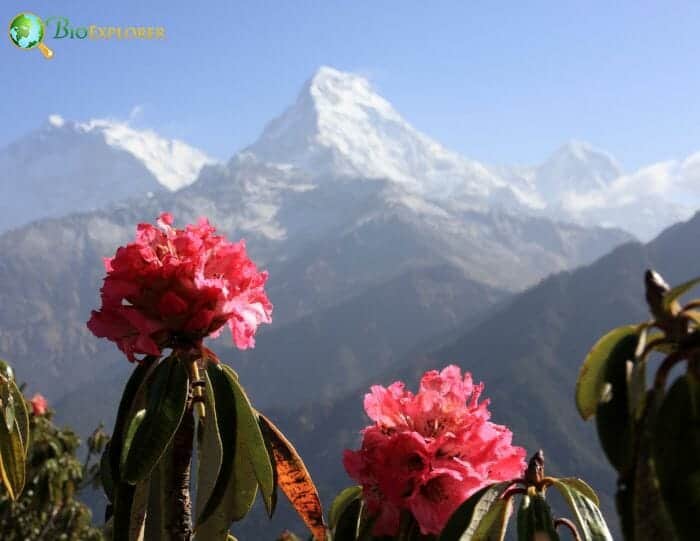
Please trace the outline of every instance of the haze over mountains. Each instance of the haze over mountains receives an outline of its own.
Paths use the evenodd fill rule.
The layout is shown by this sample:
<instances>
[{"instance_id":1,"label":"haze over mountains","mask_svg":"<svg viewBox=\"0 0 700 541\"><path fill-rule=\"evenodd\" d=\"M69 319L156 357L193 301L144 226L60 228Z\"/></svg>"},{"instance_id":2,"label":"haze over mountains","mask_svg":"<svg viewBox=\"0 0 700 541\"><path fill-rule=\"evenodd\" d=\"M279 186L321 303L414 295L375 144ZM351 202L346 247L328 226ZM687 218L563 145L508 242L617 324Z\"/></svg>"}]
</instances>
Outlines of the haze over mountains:
<instances>
[{"instance_id":1,"label":"haze over mountains","mask_svg":"<svg viewBox=\"0 0 700 541\"><path fill-rule=\"evenodd\" d=\"M388 179L424 200L452 210L505 210L590 226L619 227L642 239L649 239L674 222L688 218L700 203L700 152L683 159L653 163L633 172L625 172L613 156L582 141L567 142L542 163L534 166L489 165L458 155L412 127L364 78L323 66L304 84L294 104L267 125L259 139L236 156L235 160L250 160L299 170L312 177ZM122 121L97 119L77 123L52 114L45 126L0 150L0 231L44 217L56 217L75 211L93 210L130 196L142 197L161 188L175 191L196 181L203 166L216 163L203 152L181 141L165 139L151 130L139 130ZM21 170L21 183L15 176Z\"/></svg>"},{"instance_id":2,"label":"haze over mountains","mask_svg":"<svg viewBox=\"0 0 700 541\"><path fill-rule=\"evenodd\" d=\"M463 305L451 317L453 324L489 305L492 291L517 291L553 272L595 259L630 237L619 230L583 227L514 212L490 202L497 182L483 167L474 165L475 177L460 184L457 176L470 169L470 162L442 150L453 162L429 159L428 150L440 147L412 129L360 78L323 67L303 89L292 113L282 116L295 122L272 121L258 142L226 163L204 167L197 182L178 191L156 190L149 196L118 202L99 210L31 224L0 236L0 250L9 256L0 260L0 353L16 360L19 375L35 383L53 399L72 390L101 371L92 358L101 347L83 326L97 300L102 271L101 258L132 237L136 222L151 221L163 209L171 210L180 224L205 216L232 238L245 237L256 260L271 270L270 294L276 306L274 319L276 327L324 310L409 273L442 266L449 268L451 294L457 299L466 279L474 282L473 299L461 298ZM106 141L105 127L92 129L54 121L47 133L50 141L64 142L66 150L80 150L86 141ZM429 185L438 183L438 167L455 173L444 183L453 191L460 187L460 198L435 196ZM379 170L386 153L376 156L381 142L395 151L395 169L404 171L404 176L388 177L390 170ZM291 151L271 140L272 134L292 142L294 133L308 152L293 163ZM383 365L359 356L351 368L368 375ZM444 281L427 272L416 295ZM373 315L380 327L392 312L392 302L386 302L385 311ZM325 136L349 129L352 133L326 144ZM361 112L374 114L375 138ZM429 315L438 298L424 302L423 309ZM401 352L390 348L385 354L387 364ZM19 192L24 188L21 179L9 179ZM342 143L358 139L351 153ZM426 336L415 329L408 334L418 340ZM418 175L415 184L407 181L412 170ZM351 353L359 336L348 338ZM74 371L70 381L65 380L65 369ZM89 162L90 155L83 155L77 162ZM272 150L279 147L281 156L274 158ZM90 182L75 188L89 191ZM302 131L311 124L317 131ZM358 105L355 110L342 100ZM108 349L111 360L119 358ZM338 381L347 386L354 380ZM320 164L325 154L329 163ZM353 169L360 162L367 167Z\"/></svg>"},{"instance_id":3,"label":"haze over mountains","mask_svg":"<svg viewBox=\"0 0 700 541\"><path fill-rule=\"evenodd\" d=\"M580 352L607 323L637 305L629 298L618 306L615 289L580 299L587 307L580 314L573 299L589 294L590 279L606 281L603 271L582 270L542 280L552 274L590 263L636 236L645 238L692 212L700 176L700 157L655 165L628 175L612 157L582 142L569 142L536 167L488 166L453 153L409 125L362 77L323 67L304 85L294 105L268 124L258 140L225 163L215 163L200 151L114 121L71 123L55 116L45 127L0 151L3 172L24 171L21 164L34 163L29 175L0 177L0 232L0 282L0 356L12 361L18 376L57 404L59 418L86 432L102 420L110 425L129 365L113 346L90 335L84 324L98 300L103 258L133 237L135 224L171 210L179 226L205 215L227 236L246 239L253 258L270 271L269 295L275 306L272 325L261 332L256 349L244 353L232 350L225 337L212 344L236 369L261 410L296 412L285 419L291 436L307 447L313 472L328 467L320 479L328 490L342 481L336 447L350 444L361 417L361 394L369 381L400 374L414 380L417 369L458 360L487 383L500 422L512 422L528 445L542 443L555 454L554 464L577 466L602 479L600 456L593 441L582 442L587 429L569 428L573 368L580 360ZM649 250L630 243L594 265L614 274L624 267L625 292L640 286L644 259L617 260L615 254ZM524 420L529 407L545 400L544 417L530 427ZM419 359L427 352L440 352L427 364ZM511 320L513 306L521 319ZM333 419L347 421L341 430Z\"/></svg>"},{"instance_id":4,"label":"haze over mountains","mask_svg":"<svg viewBox=\"0 0 700 541\"><path fill-rule=\"evenodd\" d=\"M95 210L112 202L135 196L145 197L162 189L177 190L195 181L202 167L215 161L201 151L191 147L182 141L166 139L149 130L136 130L124 122L105 119L94 119L83 123L66 120L58 115L51 115L44 126L0 150L0 232L44 217L60 217L72 212Z\"/></svg>"},{"instance_id":5,"label":"haze over mountains","mask_svg":"<svg viewBox=\"0 0 700 541\"><path fill-rule=\"evenodd\" d=\"M291 411L278 410L275 414L282 429L292 436L303 456L314 465L313 473L327 498L349 483L337 458L343 449L357 445L359 431L367 422L362 406L362 397L372 383L387 385L396 380L407 381L414 390L421 372L455 362L486 384L485 396L490 398L494 419L513 428L517 442L531 451L545 449L548 470L553 475L577 475L589 481L601 492L606 518L616 527L616 517L613 500L616 476L602 454L592 422L584 423L577 413L573 398L575 382L584 356L599 337L612 327L647 320L649 316L644 299L643 273L646 268L655 268L673 285L700 274L700 262L695 247L700 236L700 212L690 221L672 226L647 245L633 242L619 247L589 266L551 276L536 286L515 296L478 321L467 322L461 329L443 336L433 343L423 344L378 377L369 379L355 391L329 400L320 400ZM290 513L279 518L277 530L294 519Z\"/></svg>"}]
</instances>

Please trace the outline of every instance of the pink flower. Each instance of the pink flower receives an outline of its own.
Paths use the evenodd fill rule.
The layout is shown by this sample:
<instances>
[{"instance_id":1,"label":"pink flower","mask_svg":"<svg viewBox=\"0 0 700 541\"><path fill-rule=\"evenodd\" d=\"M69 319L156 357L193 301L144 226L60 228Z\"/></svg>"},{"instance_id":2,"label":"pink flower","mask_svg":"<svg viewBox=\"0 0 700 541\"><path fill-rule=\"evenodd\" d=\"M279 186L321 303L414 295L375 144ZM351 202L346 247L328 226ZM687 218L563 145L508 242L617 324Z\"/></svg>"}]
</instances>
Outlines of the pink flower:
<instances>
[{"instance_id":1,"label":"pink flower","mask_svg":"<svg viewBox=\"0 0 700 541\"><path fill-rule=\"evenodd\" d=\"M106 275L101 291L102 305L99 311L93 311L87 326L95 335L115 342L132 362L139 355L159 355L164 347L198 347L206 336L218 337L225 324L230 328L235 346L241 349L254 347L256 330L261 323L271 323L272 306L264 290L267 273L259 271L247 255L244 240L233 244L217 234L204 217L197 224L178 229L172 228L173 216L164 212L157 220L157 226L142 224L138 225L135 241L117 249L115 256L105 260Z\"/></svg>"},{"instance_id":2,"label":"pink flower","mask_svg":"<svg viewBox=\"0 0 700 541\"><path fill-rule=\"evenodd\" d=\"M418 394L407 391L403 383L397 382L388 387L372 386L364 401L365 410L374 423L364 429L361 449L354 451L346 450L343 459L347 473L363 486L363 496L369 512L377 516L373 533L378 536L392 536L398 533L401 511L407 511L415 518L423 534L439 534L451 515L463 501L488 483L519 478L525 469L525 449L511 445L512 433L508 428L491 422L487 399L479 402L484 384L475 385L469 372L463 375L457 366L449 366L440 372L430 371L422 377Z\"/></svg>"},{"instance_id":3,"label":"pink flower","mask_svg":"<svg viewBox=\"0 0 700 541\"><path fill-rule=\"evenodd\" d=\"M48 407L48 403L44 396L38 393L37 393L30 399L30 403L32 407L32 411L35 416L41 416L45 415Z\"/></svg>"}]
</instances>

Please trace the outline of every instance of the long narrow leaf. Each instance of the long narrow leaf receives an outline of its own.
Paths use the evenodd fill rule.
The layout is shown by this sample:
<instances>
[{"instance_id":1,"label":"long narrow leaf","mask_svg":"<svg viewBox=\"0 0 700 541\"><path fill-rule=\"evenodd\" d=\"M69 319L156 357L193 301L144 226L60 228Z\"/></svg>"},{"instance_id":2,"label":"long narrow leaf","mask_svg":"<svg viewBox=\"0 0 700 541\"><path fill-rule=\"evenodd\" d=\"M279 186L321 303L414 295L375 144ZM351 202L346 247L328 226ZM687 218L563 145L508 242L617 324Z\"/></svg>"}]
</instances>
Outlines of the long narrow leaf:
<instances>
[{"instance_id":1,"label":"long narrow leaf","mask_svg":"<svg viewBox=\"0 0 700 541\"><path fill-rule=\"evenodd\" d=\"M30 443L29 416L27 405L23 395L17 386L14 380L9 382L10 386L11 395L13 398L15 412L14 414L21 437L25 456L27 455Z\"/></svg>"},{"instance_id":2,"label":"long narrow leaf","mask_svg":"<svg viewBox=\"0 0 700 541\"><path fill-rule=\"evenodd\" d=\"M505 490L510 486L511 482L503 482L486 486L475 493L463 503L460 506L452 515L448 521L440 536L440 541L459 541L462 539L470 539L476 530L483 518L496 503Z\"/></svg>"},{"instance_id":3,"label":"long narrow leaf","mask_svg":"<svg viewBox=\"0 0 700 541\"><path fill-rule=\"evenodd\" d=\"M203 511L199 515L195 532L195 539L199 541L226 541L230 524L244 517L253 505L257 492L258 482L239 434L236 397L230 382L230 378L219 365L210 365L207 370L215 402L217 424L222 443L222 459L221 466L215 485Z\"/></svg>"},{"instance_id":4,"label":"long narrow leaf","mask_svg":"<svg viewBox=\"0 0 700 541\"><path fill-rule=\"evenodd\" d=\"M105 449L105 453L108 453L111 472L110 478L115 482L121 481L120 470L120 465L124 435L130 419L134 412L132 412L135 400L139 391L145 394L145 387L144 382L151 369L155 363L155 359L149 356L139 363L133 371L126 384L122 395L118 409L114 427L111 438L109 449Z\"/></svg>"},{"instance_id":5,"label":"long narrow leaf","mask_svg":"<svg viewBox=\"0 0 700 541\"><path fill-rule=\"evenodd\" d=\"M204 391L206 417L199 419L198 430L198 472L196 502L196 516L201 515L214 490L222 467L223 451L223 446L218 424L215 398L211 382L208 373L204 371L203 378L206 385Z\"/></svg>"},{"instance_id":6,"label":"long narrow leaf","mask_svg":"<svg viewBox=\"0 0 700 541\"><path fill-rule=\"evenodd\" d=\"M25 455L19 428L16 417L13 414L12 421L12 431L8 430L4 411L0 413L2 417L0 420L0 476L7 489L9 495L12 500L17 499L23 490L25 482Z\"/></svg>"},{"instance_id":7,"label":"long narrow leaf","mask_svg":"<svg viewBox=\"0 0 700 541\"><path fill-rule=\"evenodd\" d=\"M233 391L236 403L237 427L237 437L240 441L241 447L245 450L259 484L268 515L272 515L275 490L275 473L268 452L266 442L262 434L257 417L244 390L241 386L235 373L229 366L221 364L222 368Z\"/></svg>"},{"instance_id":8,"label":"long narrow leaf","mask_svg":"<svg viewBox=\"0 0 700 541\"><path fill-rule=\"evenodd\" d=\"M340 493L334 500L329 511L329 525L331 529L334 529L339 519L349 505L362 497L362 486L353 486L347 488L340 492Z\"/></svg>"},{"instance_id":9,"label":"long narrow leaf","mask_svg":"<svg viewBox=\"0 0 700 541\"><path fill-rule=\"evenodd\" d=\"M131 521L131 513L132 503L135 491L135 487L124 482L120 482L115 488L114 497L114 513L112 517L113 531L113 537L111 541L129 541L129 536Z\"/></svg>"},{"instance_id":10,"label":"long narrow leaf","mask_svg":"<svg viewBox=\"0 0 700 541\"><path fill-rule=\"evenodd\" d=\"M517 525L518 539L525 541L532 541L539 538L551 541L559 541L560 539L555 527L551 509L542 494L527 495L523 496L518 512L517 519Z\"/></svg>"},{"instance_id":11,"label":"long narrow leaf","mask_svg":"<svg viewBox=\"0 0 700 541\"><path fill-rule=\"evenodd\" d=\"M123 469L134 437L138 428L143 421L146 411L145 409L140 409L131 420L126 432L122 449L122 454L120 464L120 468Z\"/></svg>"},{"instance_id":12,"label":"long narrow leaf","mask_svg":"<svg viewBox=\"0 0 700 541\"><path fill-rule=\"evenodd\" d=\"M553 485L560 493L575 516L581 530L583 537L588 541L612 541L612 537L609 531L606 523L598 506L576 486L569 482L563 482L560 480L555 480Z\"/></svg>"},{"instance_id":13,"label":"long narrow leaf","mask_svg":"<svg viewBox=\"0 0 700 541\"><path fill-rule=\"evenodd\" d=\"M290 501L317 541L325 541L327 533L318 492L303 461L293 446L273 423L263 415L259 414L260 425L273 452L278 480L278 485Z\"/></svg>"},{"instance_id":14,"label":"long narrow leaf","mask_svg":"<svg viewBox=\"0 0 700 541\"><path fill-rule=\"evenodd\" d=\"M212 510L207 519L197 526L195 532L195 540L200 541L222 541L226 540L231 523L241 519L248 513L254 503L257 492L258 484L250 462L244 452L238 446L234 458L231 478L225 489L219 505Z\"/></svg>"},{"instance_id":15,"label":"long narrow leaf","mask_svg":"<svg viewBox=\"0 0 700 541\"><path fill-rule=\"evenodd\" d=\"M673 288L664 295L663 300L663 304L664 308L668 310L673 302L699 284L700 284L700 276L677 286Z\"/></svg>"},{"instance_id":16,"label":"long narrow leaf","mask_svg":"<svg viewBox=\"0 0 700 541\"><path fill-rule=\"evenodd\" d=\"M148 399L145 416L135 433L124 464L123 477L127 482L136 483L146 478L157 464L178 429L186 408L189 388L189 379L187 371L180 360L171 358L162 362L155 370L152 383L149 384Z\"/></svg>"},{"instance_id":17,"label":"long narrow leaf","mask_svg":"<svg viewBox=\"0 0 700 541\"><path fill-rule=\"evenodd\" d=\"M479 523L471 538L467 537L472 541L503 541L505 537L508 521L512 512L512 497L506 500L502 499L497 499Z\"/></svg>"},{"instance_id":18,"label":"long narrow leaf","mask_svg":"<svg viewBox=\"0 0 700 541\"><path fill-rule=\"evenodd\" d=\"M149 481L145 480L138 483L135 487L130 513L129 536L130 541L144 541L144 531L149 492Z\"/></svg>"},{"instance_id":19,"label":"long narrow leaf","mask_svg":"<svg viewBox=\"0 0 700 541\"><path fill-rule=\"evenodd\" d=\"M236 448L236 410L235 397L231 389L227 378L220 366L211 364L207 368L207 375L214 398L214 406L216 410L216 420L222 445L222 454L221 463L214 487L204 503L197 506L197 525L205 522L220 505L233 474L234 460Z\"/></svg>"}]
</instances>

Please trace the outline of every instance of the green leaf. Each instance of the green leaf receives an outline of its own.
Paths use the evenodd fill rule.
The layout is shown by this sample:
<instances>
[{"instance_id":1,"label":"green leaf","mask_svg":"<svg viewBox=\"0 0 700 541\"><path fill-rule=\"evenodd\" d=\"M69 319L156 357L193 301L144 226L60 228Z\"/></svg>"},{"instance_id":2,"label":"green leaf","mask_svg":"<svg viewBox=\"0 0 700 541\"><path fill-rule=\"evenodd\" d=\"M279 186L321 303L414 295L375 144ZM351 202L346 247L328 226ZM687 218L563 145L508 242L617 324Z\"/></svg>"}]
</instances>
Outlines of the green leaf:
<instances>
[{"instance_id":1,"label":"green leaf","mask_svg":"<svg viewBox=\"0 0 700 541\"><path fill-rule=\"evenodd\" d=\"M214 399L215 417L222 446L222 456L219 470L215 484L205 503L197 506L197 524L201 524L209 518L214 511L220 505L232 478L235 454L237 445L236 438L236 411L235 396L223 371L218 365L209 364L207 368L207 390L210 385ZM207 405L207 411L211 409Z\"/></svg>"},{"instance_id":2,"label":"green leaf","mask_svg":"<svg viewBox=\"0 0 700 541\"><path fill-rule=\"evenodd\" d=\"M472 537L467 539L474 541L503 541L505 537L507 526L512 510L512 497L507 500L501 499L496 500L483 517L479 523Z\"/></svg>"},{"instance_id":3,"label":"green leaf","mask_svg":"<svg viewBox=\"0 0 700 541\"><path fill-rule=\"evenodd\" d=\"M370 516L367 512L366 508L363 502L361 502L355 536L356 541L379 541L372 534L375 523L377 519L377 516Z\"/></svg>"},{"instance_id":4,"label":"green leaf","mask_svg":"<svg viewBox=\"0 0 700 541\"><path fill-rule=\"evenodd\" d=\"M673 288L664 295L663 300L663 306L665 310L669 310L673 302L699 284L700 284L700 276L684 283Z\"/></svg>"},{"instance_id":5,"label":"green leaf","mask_svg":"<svg viewBox=\"0 0 700 541\"><path fill-rule=\"evenodd\" d=\"M124 464L122 475L127 482L135 484L148 476L162 456L180 424L186 408L189 388L189 380L187 371L179 359L171 357L157 366L153 374L152 382L149 382L146 412L143 420L136 430Z\"/></svg>"},{"instance_id":6,"label":"green leaf","mask_svg":"<svg viewBox=\"0 0 700 541\"><path fill-rule=\"evenodd\" d=\"M638 331L638 326L628 325L614 329L605 335L595 344L586 357L581 368L576 385L576 405L581 416L585 421L594 415L603 394L605 383L605 377L608 365L613 359L617 362L619 357L623 357L624 361L631 360L634 355Z\"/></svg>"},{"instance_id":7,"label":"green leaf","mask_svg":"<svg viewBox=\"0 0 700 541\"><path fill-rule=\"evenodd\" d=\"M470 540L475 533L480 524L487 514L498 502L505 491L512 483L508 482L503 482L489 485L478 491L469 498L453 513L439 537L440 541L453 541Z\"/></svg>"},{"instance_id":8,"label":"green leaf","mask_svg":"<svg viewBox=\"0 0 700 541\"><path fill-rule=\"evenodd\" d=\"M610 355L601 370L603 385L607 387L605 397L597 404L595 420L598 436L602 447L609 461L619 472L625 470L632 460L633 450L632 424L629 407L628 378L627 367L635 352L636 340L636 335L627 335L617 343L614 354Z\"/></svg>"},{"instance_id":9,"label":"green leaf","mask_svg":"<svg viewBox=\"0 0 700 541\"><path fill-rule=\"evenodd\" d=\"M114 499L113 530L113 537L112 541L129 541L129 536L131 521L131 509L135 491L135 486L122 482L115 488Z\"/></svg>"},{"instance_id":10,"label":"green leaf","mask_svg":"<svg viewBox=\"0 0 700 541\"><path fill-rule=\"evenodd\" d=\"M14 373L12 367L4 360L0 359L0 376L8 380L14 381Z\"/></svg>"},{"instance_id":11,"label":"green leaf","mask_svg":"<svg viewBox=\"0 0 700 541\"><path fill-rule=\"evenodd\" d=\"M145 527L146 511L148 503L150 483L147 479L136 484L133 497L130 511L129 538L132 541L143 541Z\"/></svg>"},{"instance_id":12,"label":"green leaf","mask_svg":"<svg viewBox=\"0 0 700 541\"><path fill-rule=\"evenodd\" d=\"M332 537L333 541L353 541L357 538L361 526L360 522L360 518L362 510L362 500L358 498L359 499L349 500L342 510L338 510L338 513L332 526Z\"/></svg>"},{"instance_id":13,"label":"green leaf","mask_svg":"<svg viewBox=\"0 0 700 541\"><path fill-rule=\"evenodd\" d=\"M115 481L112 476L112 470L110 464L110 449L111 441L106 444L106 446L100 460L100 480L105 493L109 501L113 503L114 499Z\"/></svg>"},{"instance_id":14,"label":"green leaf","mask_svg":"<svg viewBox=\"0 0 700 541\"><path fill-rule=\"evenodd\" d=\"M550 507L544 498L540 493L533 495L524 495L521 501L517 516L517 529L519 541L535 541L538 537L538 533L545 534L548 541L559 541L559 536L554 525L554 521Z\"/></svg>"},{"instance_id":15,"label":"green leaf","mask_svg":"<svg viewBox=\"0 0 700 541\"><path fill-rule=\"evenodd\" d=\"M15 427L15 409L14 398L10 389L10 382L2 384L2 401L4 409L3 416L5 421L6 427L9 432L13 431Z\"/></svg>"},{"instance_id":16,"label":"green leaf","mask_svg":"<svg viewBox=\"0 0 700 541\"><path fill-rule=\"evenodd\" d=\"M135 434L138 428L142 423L146 413L146 409L140 409L132 418L125 435L120 464L120 469L123 469Z\"/></svg>"},{"instance_id":17,"label":"green leaf","mask_svg":"<svg viewBox=\"0 0 700 541\"><path fill-rule=\"evenodd\" d=\"M319 494L303 461L294 447L274 424L263 415L259 414L260 426L274 455L274 465L276 469L278 485L311 532L317 541L325 541L327 534Z\"/></svg>"},{"instance_id":18,"label":"green leaf","mask_svg":"<svg viewBox=\"0 0 700 541\"><path fill-rule=\"evenodd\" d=\"M148 376L156 365L155 358L149 356L139 363L133 371L126 384L119 405L109 448L108 460L111 471L110 477L115 483L121 480L120 469L120 465L124 435L131 418L135 412L136 408L134 408L136 402L140 402L139 395L145 395L145 382Z\"/></svg>"},{"instance_id":19,"label":"green leaf","mask_svg":"<svg viewBox=\"0 0 700 541\"><path fill-rule=\"evenodd\" d=\"M633 421L637 421L642 415L645 410L647 394L646 379L646 361L643 361L634 363L628 362L627 371L627 392L628 410Z\"/></svg>"},{"instance_id":20,"label":"green leaf","mask_svg":"<svg viewBox=\"0 0 700 541\"><path fill-rule=\"evenodd\" d=\"M198 473L197 477L196 516L200 516L204 510L214 491L221 470L223 455L223 446L217 419L216 403L213 389L208 373L204 371L203 376L206 385L204 391L205 417L199 419L198 430Z\"/></svg>"},{"instance_id":21,"label":"green leaf","mask_svg":"<svg viewBox=\"0 0 700 541\"><path fill-rule=\"evenodd\" d=\"M655 437L654 432L655 421L660 405L662 394L653 390L648 390L645 409L638 423L638 448L635 461L635 466L632 479L625 479L621 484L624 489L618 496L619 506L626 514L622 516L622 524L626 534L631 530L633 534L628 540L641 541L676 540L677 536L661 492L652 454L652 444Z\"/></svg>"},{"instance_id":22,"label":"green leaf","mask_svg":"<svg viewBox=\"0 0 700 541\"><path fill-rule=\"evenodd\" d=\"M233 391L235 398L237 421L237 437L252 466L259 485L268 514L271 516L273 511L273 501L275 490L274 466L271 462L267 447L260 428L257 415L253 409L247 396L240 384L234 371L226 365L221 366Z\"/></svg>"},{"instance_id":23,"label":"green leaf","mask_svg":"<svg viewBox=\"0 0 700 541\"><path fill-rule=\"evenodd\" d=\"M600 506L599 498L593 488L581 479L572 477L566 478L560 478L557 480L561 483L566 485L579 492L590 499L596 506Z\"/></svg>"},{"instance_id":24,"label":"green leaf","mask_svg":"<svg viewBox=\"0 0 700 541\"><path fill-rule=\"evenodd\" d=\"M29 418L29 414L26 401L22 393L13 379L9 384L10 391L13 398L14 406L14 414L20 434L25 456L26 457L28 452L30 441Z\"/></svg>"},{"instance_id":25,"label":"green leaf","mask_svg":"<svg viewBox=\"0 0 700 541\"><path fill-rule=\"evenodd\" d=\"M590 487L587 486L582 492L579 486L573 483L560 480L555 480L552 486L558 490L575 516L583 537L587 541L612 541L612 537L608 529L607 525L599 508L594 501L586 495Z\"/></svg>"},{"instance_id":26,"label":"green leaf","mask_svg":"<svg viewBox=\"0 0 700 541\"><path fill-rule=\"evenodd\" d=\"M21 438L19 426L15 417L12 431L8 430L7 424L4 418L4 411L0 423L0 478L8 493L11 500L14 501L19 497L24 487L25 481L25 455Z\"/></svg>"},{"instance_id":27,"label":"green leaf","mask_svg":"<svg viewBox=\"0 0 700 541\"><path fill-rule=\"evenodd\" d=\"M345 511L348 506L362 497L362 486L353 486L343 489L334 500L329 511L329 525L331 529L334 529L340 517Z\"/></svg>"},{"instance_id":28,"label":"green leaf","mask_svg":"<svg viewBox=\"0 0 700 541\"><path fill-rule=\"evenodd\" d=\"M195 532L195 539L199 541L220 541L225 540L231 523L241 519L248 513L254 502L257 491L258 483L249 460L238 446L234 459L233 474L224 492L219 504L202 523L197 526Z\"/></svg>"},{"instance_id":29,"label":"green leaf","mask_svg":"<svg viewBox=\"0 0 700 541\"><path fill-rule=\"evenodd\" d=\"M618 483L618 487L615 496L615 502L617 514L620 520L620 524L623 536L626 541L635 541L634 506L634 480L626 482Z\"/></svg>"},{"instance_id":30,"label":"green leaf","mask_svg":"<svg viewBox=\"0 0 700 541\"><path fill-rule=\"evenodd\" d=\"M662 494L678 535L681 540L697 539L697 534L700 529L700 384L691 371L676 380L664 398L659 410L654 427L652 452Z\"/></svg>"},{"instance_id":31,"label":"green leaf","mask_svg":"<svg viewBox=\"0 0 700 541\"><path fill-rule=\"evenodd\" d=\"M222 462L218 477L211 495L197 521L195 539L203 541L225 541L231 523L244 517L253 505L257 493L258 481L242 441L239 437L236 397L229 377L219 365L210 365L207 369L215 401L217 424L222 443Z\"/></svg>"}]
</instances>

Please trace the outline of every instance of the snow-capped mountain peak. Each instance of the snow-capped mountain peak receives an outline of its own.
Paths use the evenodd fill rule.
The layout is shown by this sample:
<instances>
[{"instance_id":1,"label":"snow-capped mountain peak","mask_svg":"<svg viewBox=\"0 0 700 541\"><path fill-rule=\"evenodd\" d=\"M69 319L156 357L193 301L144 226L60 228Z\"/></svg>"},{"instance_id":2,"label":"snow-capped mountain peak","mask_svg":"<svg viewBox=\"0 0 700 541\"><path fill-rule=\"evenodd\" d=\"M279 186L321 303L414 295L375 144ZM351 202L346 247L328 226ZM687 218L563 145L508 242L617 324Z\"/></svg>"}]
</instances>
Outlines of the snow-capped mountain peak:
<instances>
[{"instance_id":1,"label":"snow-capped mountain peak","mask_svg":"<svg viewBox=\"0 0 700 541\"><path fill-rule=\"evenodd\" d=\"M303 86L294 105L268 124L259 139L244 151L264 162L290 164L318 177L329 176L384 178L398 182L415 191L435 197L452 196L455 192L480 203L504 183L487 168L446 149L441 145L412 127L393 107L390 103L376 92L366 78L323 66Z\"/></svg>"},{"instance_id":2,"label":"snow-capped mountain peak","mask_svg":"<svg viewBox=\"0 0 700 541\"><path fill-rule=\"evenodd\" d=\"M586 193L604 188L623 174L622 168L616 160L607 152L600 150L585 142L573 140L558 149L542 164L536 170L535 175L537 188L541 195L549 202L558 202L569 193Z\"/></svg>"}]
</instances>

